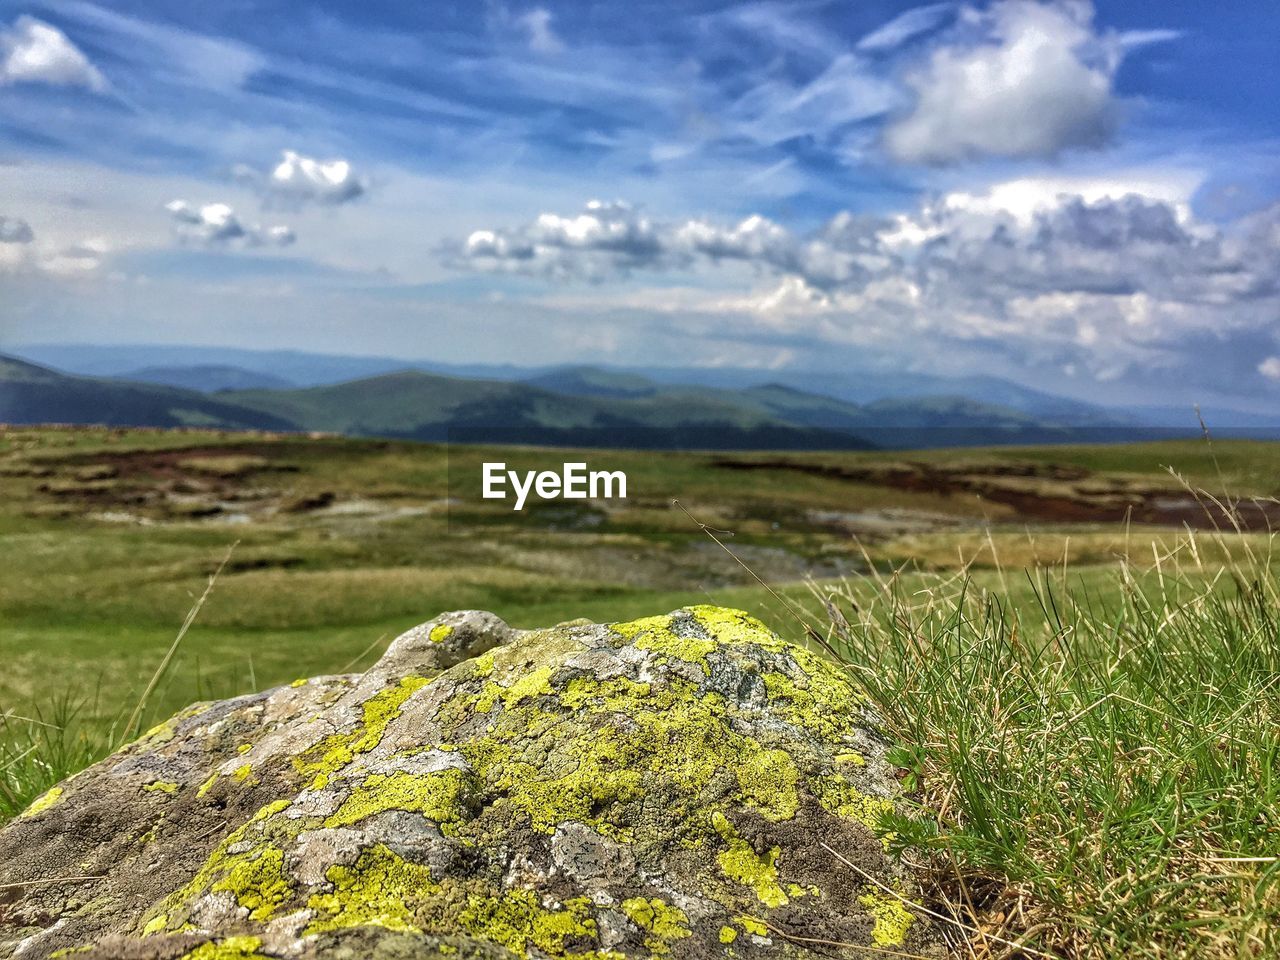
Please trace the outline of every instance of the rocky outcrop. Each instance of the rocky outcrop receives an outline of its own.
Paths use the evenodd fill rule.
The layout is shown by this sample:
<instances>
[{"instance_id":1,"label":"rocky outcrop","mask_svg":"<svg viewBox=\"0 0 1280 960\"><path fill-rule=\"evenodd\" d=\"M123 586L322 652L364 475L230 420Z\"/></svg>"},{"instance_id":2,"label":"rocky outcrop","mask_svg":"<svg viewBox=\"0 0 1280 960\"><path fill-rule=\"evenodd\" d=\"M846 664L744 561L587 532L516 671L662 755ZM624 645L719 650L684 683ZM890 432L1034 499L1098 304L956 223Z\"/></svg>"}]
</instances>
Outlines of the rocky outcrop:
<instances>
[{"instance_id":1,"label":"rocky outcrop","mask_svg":"<svg viewBox=\"0 0 1280 960\"><path fill-rule=\"evenodd\" d=\"M840 671L738 611L698 607L622 624L576 623L518 632L486 612L449 613L404 634L366 674L309 679L260 694L192 706L113 756L49 792L0 834L0 956L212 960L239 958L658 958L864 956L883 951L927 956L936 950L928 920L908 909L909 881L887 851L882 818L895 807L896 776L872 721Z\"/></svg>"}]
</instances>

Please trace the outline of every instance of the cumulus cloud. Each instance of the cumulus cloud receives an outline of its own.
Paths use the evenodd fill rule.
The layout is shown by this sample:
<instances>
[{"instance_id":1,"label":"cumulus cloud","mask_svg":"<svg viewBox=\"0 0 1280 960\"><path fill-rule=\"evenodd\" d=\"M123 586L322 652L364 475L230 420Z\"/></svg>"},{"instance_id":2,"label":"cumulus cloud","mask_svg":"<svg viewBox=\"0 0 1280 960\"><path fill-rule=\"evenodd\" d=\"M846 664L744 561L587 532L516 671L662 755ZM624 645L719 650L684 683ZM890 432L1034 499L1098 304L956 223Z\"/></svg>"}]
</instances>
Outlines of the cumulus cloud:
<instances>
[{"instance_id":1,"label":"cumulus cloud","mask_svg":"<svg viewBox=\"0 0 1280 960\"><path fill-rule=\"evenodd\" d=\"M704 219L656 220L623 203L593 203L573 216L546 214L519 228L478 230L452 251L453 263L472 269L597 282L644 271L666 272L731 263L746 264L773 284L747 296L709 295L699 308L705 313L745 317L758 328L851 344L916 338L929 343L978 343L1110 376L1130 365L1171 362L1195 338L1268 334L1280 309L1280 204L1224 228L1195 220L1181 192L1194 182L1172 174L1134 179L1152 184L1159 196L1123 190L1120 181L1078 182L1080 192L1063 191L1061 180L1015 181L983 191L938 196L895 218L843 213L803 235L759 215L724 224ZM685 297L678 309L693 309Z\"/></svg>"},{"instance_id":2,"label":"cumulus cloud","mask_svg":"<svg viewBox=\"0 0 1280 960\"><path fill-rule=\"evenodd\" d=\"M568 217L546 212L531 223L509 230L481 229L473 232L449 257L463 267L496 272L510 272L564 279L602 280L645 270L688 269L700 263L740 262L771 271L804 275L814 285L825 287L848 282L865 275L869 261L879 267L881 254L866 245L866 237L856 238L853 218L838 218L817 236L799 237L775 222L757 215L727 225L703 219L657 222L626 203L590 201L581 212Z\"/></svg>"},{"instance_id":3,"label":"cumulus cloud","mask_svg":"<svg viewBox=\"0 0 1280 960\"><path fill-rule=\"evenodd\" d=\"M28 223L24 220L17 218L5 216L0 216L0 244L28 244L34 241L34 234Z\"/></svg>"},{"instance_id":4,"label":"cumulus cloud","mask_svg":"<svg viewBox=\"0 0 1280 960\"><path fill-rule=\"evenodd\" d=\"M1280 356L1270 356L1261 362L1257 368L1259 373L1271 380L1280 381Z\"/></svg>"},{"instance_id":5,"label":"cumulus cloud","mask_svg":"<svg viewBox=\"0 0 1280 960\"><path fill-rule=\"evenodd\" d=\"M325 205L339 205L356 199L367 192L368 181L357 173L350 161L339 158L321 160L303 155L291 150L284 150L278 163L267 173L246 165L237 166L233 172L236 179L260 191L268 202L294 206L310 203Z\"/></svg>"},{"instance_id":6,"label":"cumulus cloud","mask_svg":"<svg viewBox=\"0 0 1280 960\"><path fill-rule=\"evenodd\" d=\"M58 28L29 16L20 16L9 28L0 28L0 85L24 83L34 83L55 86L84 88L96 92L108 90L107 81L81 50Z\"/></svg>"},{"instance_id":7,"label":"cumulus cloud","mask_svg":"<svg viewBox=\"0 0 1280 960\"><path fill-rule=\"evenodd\" d=\"M1093 9L1088 0L1000 0L987 10L964 7L949 41L937 46L922 64L905 75L905 82L914 96L914 107L886 127L883 142L892 158L911 163L944 165L982 156L1022 158L1055 156L1068 148L1098 148L1109 140L1118 117L1112 82L1123 55L1136 43L1121 36L1097 33L1092 25ZM1170 37L1169 33L1143 35L1141 43Z\"/></svg>"},{"instance_id":8,"label":"cumulus cloud","mask_svg":"<svg viewBox=\"0 0 1280 960\"><path fill-rule=\"evenodd\" d=\"M678 266L678 261L665 246L665 238L648 218L627 204L590 201L581 213L569 217L546 212L531 223L509 230L483 229L472 232L463 244L451 254L450 259L462 266L493 272L511 272L565 279L603 280L641 269Z\"/></svg>"},{"instance_id":9,"label":"cumulus cloud","mask_svg":"<svg viewBox=\"0 0 1280 960\"><path fill-rule=\"evenodd\" d=\"M296 238L292 229L284 225L266 226L244 223L229 205L222 203L210 203L196 208L184 200L178 199L166 204L165 208L171 216L175 234L182 242L209 247L234 247L247 248L267 246L282 247L292 244Z\"/></svg>"}]
</instances>

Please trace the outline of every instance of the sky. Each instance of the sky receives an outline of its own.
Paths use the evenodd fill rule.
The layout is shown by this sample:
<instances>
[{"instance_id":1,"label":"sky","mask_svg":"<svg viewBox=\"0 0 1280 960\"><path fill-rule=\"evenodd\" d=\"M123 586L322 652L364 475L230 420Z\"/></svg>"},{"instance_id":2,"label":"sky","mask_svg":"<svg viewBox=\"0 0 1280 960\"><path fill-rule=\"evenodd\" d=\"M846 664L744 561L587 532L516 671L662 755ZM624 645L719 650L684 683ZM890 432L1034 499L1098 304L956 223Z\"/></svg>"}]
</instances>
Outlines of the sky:
<instances>
[{"instance_id":1,"label":"sky","mask_svg":"<svg viewBox=\"0 0 1280 960\"><path fill-rule=\"evenodd\" d=\"M592 363L988 374L1087 399L1129 403L1227 399L1241 407L1272 410L1280 392L1280 6L1271 1L1027 0L963 3L659 0L548 3L234 0L199 5L137 0L0 0L0 347L37 343L198 344L376 354L459 363Z\"/></svg>"}]
</instances>

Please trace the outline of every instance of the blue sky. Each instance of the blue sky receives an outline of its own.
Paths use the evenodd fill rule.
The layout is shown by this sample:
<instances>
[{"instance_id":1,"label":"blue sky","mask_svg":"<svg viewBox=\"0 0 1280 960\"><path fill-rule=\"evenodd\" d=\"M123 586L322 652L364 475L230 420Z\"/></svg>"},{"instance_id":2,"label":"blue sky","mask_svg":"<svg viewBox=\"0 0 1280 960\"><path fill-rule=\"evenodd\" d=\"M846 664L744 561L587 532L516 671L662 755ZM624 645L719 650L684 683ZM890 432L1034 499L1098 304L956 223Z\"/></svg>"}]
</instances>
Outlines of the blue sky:
<instances>
[{"instance_id":1,"label":"blue sky","mask_svg":"<svg viewBox=\"0 0 1280 960\"><path fill-rule=\"evenodd\" d=\"M239 344L475 362L587 362L908 369L945 373L991 373L1085 397L1155 402L1221 398L1266 407L1280 397L1280 111L1276 99L1280 12L1274 4L1000 0L994 3L780 2L316 3L15 2L0 0L0 342Z\"/></svg>"}]
</instances>

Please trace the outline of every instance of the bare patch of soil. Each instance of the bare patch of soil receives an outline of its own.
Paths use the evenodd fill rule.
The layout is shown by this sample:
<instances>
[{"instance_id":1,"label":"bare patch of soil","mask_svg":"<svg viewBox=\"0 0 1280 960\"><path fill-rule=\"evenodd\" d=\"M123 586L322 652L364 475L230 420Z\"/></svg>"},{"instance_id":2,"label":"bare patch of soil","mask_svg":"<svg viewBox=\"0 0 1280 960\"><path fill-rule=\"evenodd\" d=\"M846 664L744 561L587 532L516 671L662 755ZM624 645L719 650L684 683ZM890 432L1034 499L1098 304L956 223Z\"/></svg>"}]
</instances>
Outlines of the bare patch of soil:
<instances>
[{"instance_id":1,"label":"bare patch of soil","mask_svg":"<svg viewBox=\"0 0 1280 960\"><path fill-rule=\"evenodd\" d=\"M780 459L719 458L713 465L728 470L782 470L915 492L950 496L968 494L1012 508L1021 519L1055 522L1114 522L1128 519L1135 523L1191 527L1198 529L1229 528L1233 522L1222 504L1200 498L1185 489L1095 474L1076 466L1034 463L979 463L961 461L947 465L910 461L862 466L840 466ZM1246 530L1280 529L1280 500L1244 500L1230 504L1236 520Z\"/></svg>"},{"instance_id":2,"label":"bare patch of soil","mask_svg":"<svg viewBox=\"0 0 1280 960\"><path fill-rule=\"evenodd\" d=\"M41 462L36 491L70 507L76 507L102 519L119 520L126 516L136 521L209 519L230 515L300 512L322 508L334 502L333 493L301 494L260 484L259 478L298 472L297 465L270 458L276 451L270 443L198 446L167 450L100 451Z\"/></svg>"}]
</instances>

